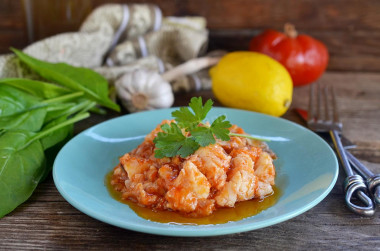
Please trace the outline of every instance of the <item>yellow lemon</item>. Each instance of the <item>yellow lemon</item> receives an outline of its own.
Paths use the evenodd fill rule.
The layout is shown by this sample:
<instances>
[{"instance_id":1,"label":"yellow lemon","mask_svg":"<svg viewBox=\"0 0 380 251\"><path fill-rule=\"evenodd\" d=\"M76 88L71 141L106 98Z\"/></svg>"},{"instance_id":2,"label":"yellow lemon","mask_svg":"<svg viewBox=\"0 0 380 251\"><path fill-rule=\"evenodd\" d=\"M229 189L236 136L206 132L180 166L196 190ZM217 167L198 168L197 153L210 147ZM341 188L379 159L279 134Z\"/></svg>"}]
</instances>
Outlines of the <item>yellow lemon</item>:
<instances>
[{"instance_id":1,"label":"yellow lemon","mask_svg":"<svg viewBox=\"0 0 380 251\"><path fill-rule=\"evenodd\" d=\"M284 114L290 106L292 99L293 86L291 77L287 70L279 63L270 57L260 53L240 51L242 52L234 52L226 54L210 71L212 82L212 89L215 96L223 105L236 108L250 110L276 116L280 116Z\"/></svg>"}]
</instances>

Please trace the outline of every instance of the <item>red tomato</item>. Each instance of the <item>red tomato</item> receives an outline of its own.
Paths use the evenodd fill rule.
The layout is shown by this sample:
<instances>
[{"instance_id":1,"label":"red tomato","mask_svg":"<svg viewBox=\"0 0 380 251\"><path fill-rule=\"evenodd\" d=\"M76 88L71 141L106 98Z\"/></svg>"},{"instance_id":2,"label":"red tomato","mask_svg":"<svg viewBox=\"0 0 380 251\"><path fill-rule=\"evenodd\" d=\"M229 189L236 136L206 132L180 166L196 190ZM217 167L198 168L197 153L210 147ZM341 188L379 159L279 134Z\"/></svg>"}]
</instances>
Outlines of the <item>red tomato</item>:
<instances>
[{"instance_id":1,"label":"red tomato","mask_svg":"<svg viewBox=\"0 0 380 251\"><path fill-rule=\"evenodd\" d=\"M268 30L253 38L250 42L249 50L263 53L275 59L285 66L289 72L292 78L294 86L299 86L308 84L318 79L324 72L327 66L329 57L327 49L325 45L319 41L307 35L297 35L293 25L287 24L285 26L285 34L274 30Z\"/></svg>"}]
</instances>

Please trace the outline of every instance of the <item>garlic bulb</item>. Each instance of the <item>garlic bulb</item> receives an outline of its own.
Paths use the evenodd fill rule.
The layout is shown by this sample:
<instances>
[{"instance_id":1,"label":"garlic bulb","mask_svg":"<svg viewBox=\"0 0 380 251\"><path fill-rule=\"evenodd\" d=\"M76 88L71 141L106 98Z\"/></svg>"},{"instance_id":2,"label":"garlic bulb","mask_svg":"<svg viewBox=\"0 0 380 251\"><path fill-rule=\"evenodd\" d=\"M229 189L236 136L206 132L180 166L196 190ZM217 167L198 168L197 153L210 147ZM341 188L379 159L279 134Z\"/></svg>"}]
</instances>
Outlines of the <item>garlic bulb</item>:
<instances>
[{"instance_id":1,"label":"garlic bulb","mask_svg":"<svg viewBox=\"0 0 380 251\"><path fill-rule=\"evenodd\" d=\"M120 98L123 105L129 112L133 112L171 107L174 101L174 96L172 90L171 85L166 81L157 73L151 70L139 69L138 70L125 74L116 81L115 85L118 96Z\"/></svg>"}]
</instances>

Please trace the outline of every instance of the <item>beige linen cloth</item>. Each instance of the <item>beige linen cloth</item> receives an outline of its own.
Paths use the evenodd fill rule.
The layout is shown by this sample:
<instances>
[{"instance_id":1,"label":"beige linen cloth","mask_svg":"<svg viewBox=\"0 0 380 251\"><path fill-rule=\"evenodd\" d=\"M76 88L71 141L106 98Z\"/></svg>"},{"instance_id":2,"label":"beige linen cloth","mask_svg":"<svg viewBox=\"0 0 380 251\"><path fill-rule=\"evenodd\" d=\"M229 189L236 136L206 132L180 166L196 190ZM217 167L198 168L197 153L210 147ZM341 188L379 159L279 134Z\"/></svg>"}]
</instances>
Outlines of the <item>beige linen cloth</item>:
<instances>
[{"instance_id":1,"label":"beige linen cloth","mask_svg":"<svg viewBox=\"0 0 380 251\"><path fill-rule=\"evenodd\" d=\"M78 32L63 33L36 42L24 48L24 52L39 59L51 62L64 62L76 66L91 68L105 77L112 86L116 79L125 73L130 72L138 68L145 68L161 73L179 64L204 54L208 41L208 32L206 28L206 20L201 17L163 17L161 11L157 6L149 4L106 4L95 9L86 19L81 26ZM0 56L0 78L21 77L38 78L12 54ZM174 92L207 89L212 85L207 74L203 71L177 79L171 83Z\"/></svg>"}]
</instances>

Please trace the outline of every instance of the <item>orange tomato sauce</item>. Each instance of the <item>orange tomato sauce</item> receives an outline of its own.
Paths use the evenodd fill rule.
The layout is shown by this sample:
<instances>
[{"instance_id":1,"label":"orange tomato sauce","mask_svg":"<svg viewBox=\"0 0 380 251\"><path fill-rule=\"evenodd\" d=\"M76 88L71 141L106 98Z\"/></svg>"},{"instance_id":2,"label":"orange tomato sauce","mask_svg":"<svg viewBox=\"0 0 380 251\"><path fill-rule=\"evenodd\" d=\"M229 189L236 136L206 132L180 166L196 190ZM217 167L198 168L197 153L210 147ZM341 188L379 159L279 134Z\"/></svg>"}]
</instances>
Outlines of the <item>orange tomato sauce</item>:
<instances>
[{"instance_id":1,"label":"orange tomato sauce","mask_svg":"<svg viewBox=\"0 0 380 251\"><path fill-rule=\"evenodd\" d=\"M120 202L126 204L139 216L147 220L163 223L190 225L224 224L224 223L242 220L242 219L256 215L265 210L275 205L281 196L281 192L278 187L274 186L273 189L273 193L263 199L252 199L247 201L237 202L233 208L217 208L211 215L199 218L194 218L186 217L177 212L162 210L155 211L150 208L143 207L132 201L128 200L122 199L122 193L115 190L111 184L111 182L113 171L110 171L105 178L105 184L111 197Z\"/></svg>"}]
</instances>

